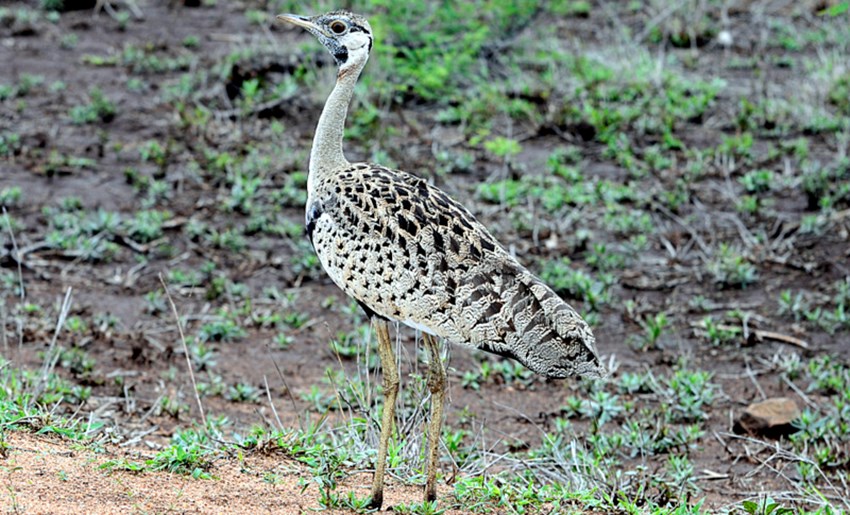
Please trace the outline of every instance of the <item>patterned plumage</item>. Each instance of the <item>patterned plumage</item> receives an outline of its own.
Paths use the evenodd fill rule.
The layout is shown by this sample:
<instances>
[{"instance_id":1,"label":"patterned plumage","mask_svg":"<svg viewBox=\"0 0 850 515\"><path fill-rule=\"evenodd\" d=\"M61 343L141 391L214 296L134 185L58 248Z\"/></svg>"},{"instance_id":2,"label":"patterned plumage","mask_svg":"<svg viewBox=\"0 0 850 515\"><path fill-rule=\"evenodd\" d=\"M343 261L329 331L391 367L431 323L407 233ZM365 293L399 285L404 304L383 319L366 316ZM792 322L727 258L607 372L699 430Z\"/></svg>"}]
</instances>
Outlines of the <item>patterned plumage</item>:
<instances>
[{"instance_id":1,"label":"patterned plumage","mask_svg":"<svg viewBox=\"0 0 850 515\"><path fill-rule=\"evenodd\" d=\"M305 28L327 48L338 66L337 81L320 116L310 155L306 217L307 234L325 270L334 282L365 309L375 326L382 366L385 402L370 507L379 508L383 501L383 483L388 444L392 430L399 378L386 321L394 320L420 330L430 358L428 384L431 395L431 417L428 427L427 471L425 500L436 499L437 454L447 378L435 337L516 359L538 374L559 378L578 375L600 378L604 373L590 328L575 310L513 258L466 208L426 181L408 173L366 163L351 164L343 155L343 136L345 119L356 82L369 57L373 42L371 28L365 18L342 10L312 17L281 15L278 19Z\"/></svg>"},{"instance_id":2,"label":"patterned plumage","mask_svg":"<svg viewBox=\"0 0 850 515\"><path fill-rule=\"evenodd\" d=\"M573 375L598 375L601 370L592 333L580 316L548 287L516 261L466 208L422 179L410 174L371 164L359 163L317 182L314 202L308 213L308 233L323 266L335 284L371 312L457 343L516 359L538 374L561 378Z\"/></svg>"}]
</instances>

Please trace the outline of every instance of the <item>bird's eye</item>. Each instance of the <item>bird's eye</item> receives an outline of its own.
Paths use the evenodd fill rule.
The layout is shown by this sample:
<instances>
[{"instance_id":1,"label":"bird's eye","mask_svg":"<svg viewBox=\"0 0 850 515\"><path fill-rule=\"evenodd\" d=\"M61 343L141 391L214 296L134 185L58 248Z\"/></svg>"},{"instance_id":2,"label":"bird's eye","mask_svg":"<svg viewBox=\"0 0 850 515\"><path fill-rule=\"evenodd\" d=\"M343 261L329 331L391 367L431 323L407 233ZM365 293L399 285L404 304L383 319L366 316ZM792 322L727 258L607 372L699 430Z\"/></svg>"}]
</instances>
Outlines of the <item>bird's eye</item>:
<instances>
[{"instance_id":1,"label":"bird's eye","mask_svg":"<svg viewBox=\"0 0 850 515\"><path fill-rule=\"evenodd\" d=\"M348 26L343 22L338 20L333 22L330 25L330 29L336 34L341 34L347 30Z\"/></svg>"}]
</instances>

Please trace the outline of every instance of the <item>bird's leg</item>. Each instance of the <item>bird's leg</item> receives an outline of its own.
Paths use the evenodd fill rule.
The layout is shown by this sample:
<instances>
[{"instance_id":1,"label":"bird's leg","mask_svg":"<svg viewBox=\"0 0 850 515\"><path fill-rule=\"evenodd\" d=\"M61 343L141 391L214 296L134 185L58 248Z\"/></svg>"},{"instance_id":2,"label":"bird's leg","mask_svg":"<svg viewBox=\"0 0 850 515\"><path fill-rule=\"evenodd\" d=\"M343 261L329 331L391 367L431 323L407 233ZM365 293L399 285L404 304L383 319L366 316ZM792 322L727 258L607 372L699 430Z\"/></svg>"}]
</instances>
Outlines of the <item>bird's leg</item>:
<instances>
[{"instance_id":1,"label":"bird's leg","mask_svg":"<svg viewBox=\"0 0 850 515\"><path fill-rule=\"evenodd\" d=\"M383 487L387 453L388 446L394 423L396 399L399 388L399 377L395 357L392 349L387 320L373 318L373 324L378 337L379 353L382 369L384 396L384 403L378 454L371 494L370 508L378 509L382 506L383 498Z\"/></svg>"},{"instance_id":2,"label":"bird's leg","mask_svg":"<svg viewBox=\"0 0 850 515\"><path fill-rule=\"evenodd\" d=\"M431 416L428 429L427 470L427 476L425 490L425 501L436 501L436 481L438 457L438 449L441 433L442 420L446 386L446 373L440 355L440 350L436 340L432 335L423 332L423 339L428 349L430 357L429 366L429 373L427 382L431 395Z\"/></svg>"}]
</instances>

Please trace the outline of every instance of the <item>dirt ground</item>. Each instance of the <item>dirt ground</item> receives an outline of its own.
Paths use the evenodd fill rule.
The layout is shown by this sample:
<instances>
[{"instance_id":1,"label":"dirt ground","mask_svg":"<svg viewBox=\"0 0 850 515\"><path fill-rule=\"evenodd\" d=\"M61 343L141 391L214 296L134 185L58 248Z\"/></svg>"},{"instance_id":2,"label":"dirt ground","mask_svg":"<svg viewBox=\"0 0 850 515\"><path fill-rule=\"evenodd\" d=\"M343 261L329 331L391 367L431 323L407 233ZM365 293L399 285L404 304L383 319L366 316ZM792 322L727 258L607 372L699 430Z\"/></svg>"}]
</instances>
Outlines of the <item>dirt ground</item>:
<instances>
[{"instance_id":1,"label":"dirt ground","mask_svg":"<svg viewBox=\"0 0 850 515\"><path fill-rule=\"evenodd\" d=\"M302 55L303 34L266 25L252 25L243 12L249 3L220 1L213 7L187 8L176 2L138 2L145 18L124 23L90 8L62 13L60 21L13 22L0 27L0 85L31 75L44 78L27 95L0 102L0 130L20 134L20 145L0 162L0 188L21 187L23 200L8 207L19 249L26 300L17 297L18 263L11 258L13 244L5 227L0 262L13 284L4 286L4 356L15 367L37 370L50 344L65 292L72 290L71 318L87 321L84 330L59 332L59 345L79 347L96 360L90 372L81 375L59 365L59 372L75 384L92 388L88 401L59 411L105 421L116 441L98 453L57 438L9 431L0 473L5 511L20 513L301 513L316 506L315 484L304 490L297 481L307 473L284 455L255 453L214 463L215 484L171 474L100 470L98 465L112 458L148 456L176 432L200 421L170 305L150 295L161 290L160 274L213 267L208 277L169 286L189 334L238 304L230 285L214 296L210 277L224 277L258 297L266 289L275 289L287 298L257 300L254 307L272 313L295 313L307 322L285 330L291 341L284 349L274 340L281 331L261 323L246 324L247 333L236 341L212 340L216 363L197 372L200 381L252 386L258 394L256 402L235 402L220 394L203 398L206 413L226 417L234 431L245 433L253 425L299 425L310 406L304 398L315 384L328 391L326 369L355 371L357 362L334 354L327 343L355 330L364 320L322 273L296 266L306 253L300 233L249 236L238 249L197 239L192 229L201 223L222 233L249 223L246 216L217 208L230 187L198 180L191 167L202 161L203 147L241 140L247 148L257 134L270 141L270 119L284 124L280 148L263 186L266 193L288 187L291 174L305 169L312 132L330 83L326 68L317 65L314 90L253 116L234 118L225 96L252 75L270 70L285 75ZM784 482L773 468L761 466L745 443L729 440L733 420L744 406L763 397L798 394L774 373L774 357L787 354L847 356L850 346L847 330L833 334L777 316L776 300L785 289L817 292L850 275L850 220L845 209L826 235L802 236L780 250L762 242L758 283L742 290L717 288L692 257L693 231L710 243L741 234L752 241L766 221L737 218L725 210L722 176L694 187L693 227L657 212L654 221L660 235L643 257L620 272L611 294L618 301L601 307L595 331L600 352L622 371L649 371L664 377L684 357L692 367L712 372L723 393L708 410L710 431L693 458L708 505L719 508ZM482 357L459 348L451 350L449 426L485 427L496 448L537 446L577 384L532 378L523 383L487 382L478 390L461 387L463 372L477 368ZM418 170L465 203L529 266L571 254L565 235L520 233L507 224L508 211L476 200L475 185L498 175L501 165L483 158L470 174L429 176L431 140L452 134L424 106L395 106L383 122L402 127L393 143L408 150L393 156L405 170ZM146 205L126 172L130 167L142 176L166 179L169 195L153 204L171 212L161 235L144 242L118 236L105 259L86 259L78 249L52 245L47 210L74 196L84 210L116 212L130 220ZM166 93L181 75L223 63L232 66L221 81L209 80L213 115L203 132L184 127ZM526 136L518 160L535 169L567 138L585 152L585 174L625 182L625 174L577 130L565 136L540 131ZM754 326L785 336L728 347L705 345L695 329L707 310L716 314L738 309L752 314ZM746 14L731 15L737 46L702 48L696 72L722 74L730 92L750 88L753 79L743 71L720 66L732 54L743 58L751 54ZM637 350L629 338L640 331L638 316L664 310L677 321L658 350ZM776 242L809 210L805 195L791 187L776 195L776 223L766 238ZM738 102L731 93L723 93L703 123L691 126L686 144L717 140L733 130L716 122ZM90 100L93 85L116 103L116 112L95 123L74 124L70 110ZM563 30L589 47L604 38L587 19L565 19ZM420 371L414 335L404 328L400 335L404 376ZM160 60L155 71L136 71L127 59L127 45L146 48ZM420 487L391 482L386 505L420 500ZM838 151L826 137L812 136L809 153L825 162ZM301 227L304 207L281 202L277 221ZM366 495L371 473L354 473L342 486ZM163 163L141 157L150 141L168 142ZM777 66L769 79L780 89L795 81L793 72ZM224 57L255 46L267 49L261 55L231 62ZM350 159L367 157L366 145L350 147ZM88 55L118 60L116 65L94 65ZM265 395L266 380L278 414L273 414ZM3 2L11 11L38 3ZM162 408L166 397L179 404L175 411ZM190 36L201 39L197 48L184 45ZM271 483L262 478L272 471L282 479ZM61 155L90 160L76 165ZM636 313L625 310L625 301L634 301ZM671 178L650 177L662 185Z\"/></svg>"},{"instance_id":2,"label":"dirt ground","mask_svg":"<svg viewBox=\"0 0 850 515\"><path fill-rule=\"evenodd\" d=\"M11 434L8 442L10 449L5 456L3 469L4 503L9 512L41 514L209 513L231 514L254 513L301 514L316 508L316 483L303 487L298 482L304 475L299 464L280 455L255 453L243 459L223 460L213 466L210 472L216 479L212 489L210 482L172 474L103 470L99 468L108 458L124 457L137 460L139 452L131 452L115 447L98 454L82 448L69 448L67 442L52 438L17 432ZM386 491L385 502L390 506L420 498L422 489L415 486L394 485ZM339 488L342 492L353 491L362 498L368 494L368 481L361 481L366 473L353 476ZM263 479L270 473L276 473L274 482ZM445 514L458 514L463 512L447 510Z\"/></svg>"}]
</instances>

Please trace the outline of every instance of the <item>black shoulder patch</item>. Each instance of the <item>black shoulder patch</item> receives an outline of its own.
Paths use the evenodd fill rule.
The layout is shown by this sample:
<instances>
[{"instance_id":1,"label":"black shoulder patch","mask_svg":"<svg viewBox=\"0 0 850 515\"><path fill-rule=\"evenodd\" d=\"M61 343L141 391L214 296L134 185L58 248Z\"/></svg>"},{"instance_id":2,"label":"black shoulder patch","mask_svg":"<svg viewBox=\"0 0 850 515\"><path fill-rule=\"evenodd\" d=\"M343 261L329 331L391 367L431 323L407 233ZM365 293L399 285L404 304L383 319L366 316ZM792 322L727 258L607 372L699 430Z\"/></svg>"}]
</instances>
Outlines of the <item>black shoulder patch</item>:
<instances>
[{"instance_id":1,"label":"black shoulder patch","mask_svg":"<svg viewBox=\"0 0 850 515\"><path fill-rule=\"evenodd\" d=\"M316 222L323 212L321 204L317 202L313 202L308 209L306 219L306 223L305 232L307 237L312 245L313 240L312 236L315 228Z\"/></svg>"}]
</instances>

